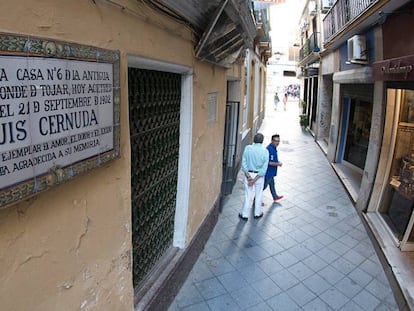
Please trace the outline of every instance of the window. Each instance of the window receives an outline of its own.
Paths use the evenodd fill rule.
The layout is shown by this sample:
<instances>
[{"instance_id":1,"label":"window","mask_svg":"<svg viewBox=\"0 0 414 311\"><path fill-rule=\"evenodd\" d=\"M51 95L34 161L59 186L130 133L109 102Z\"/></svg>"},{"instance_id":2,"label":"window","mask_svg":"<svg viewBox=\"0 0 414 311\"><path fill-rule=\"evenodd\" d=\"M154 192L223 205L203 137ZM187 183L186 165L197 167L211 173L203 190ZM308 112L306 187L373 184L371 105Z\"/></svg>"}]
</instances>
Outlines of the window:
<instances>
[{"instance_id":1,"label":"window","mask_svg":"<svg viewBox=\"0 0 414 311\"><path fill-rule=\"evenodd\" d=\"M348 125L345 147L343 156L343 160L348 162L363 170L365 165L366 157L368 149L372 114L372 105L370 102L354 99L350 99Z\"/></svg>"}]
</instances>

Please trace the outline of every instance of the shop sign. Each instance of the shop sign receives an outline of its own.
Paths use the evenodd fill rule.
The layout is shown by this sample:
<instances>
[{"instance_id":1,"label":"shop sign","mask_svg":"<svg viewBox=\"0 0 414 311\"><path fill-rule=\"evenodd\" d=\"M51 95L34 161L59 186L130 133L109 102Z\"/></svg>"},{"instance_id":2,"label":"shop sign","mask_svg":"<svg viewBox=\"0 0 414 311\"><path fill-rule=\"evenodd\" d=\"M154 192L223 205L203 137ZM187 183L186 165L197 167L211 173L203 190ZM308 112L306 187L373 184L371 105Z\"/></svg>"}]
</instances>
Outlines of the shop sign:
<instances>
[{"instance_id":1,"label":"shop sign","mask_svg":"<svg viewBox=\"0 0 414 311\"><path fill-rule=\"evenodd\" d=\"M103 164L119 155L119 53L91 47L62 42L50 41L38 38L31 38L2 34L0 40L0 207L6 206Z\"/></svg>"},{"instance_id":2,"label":"shop sign","mask_svg":"<svg viewBox=\"0 0 414 311\"><path fill-rule=\"evenodd\" d=\"M376 62L373 65L373 76L374 80L379 81L401 81L412 80L414 77L413 68L414 70L414 56L407 56L405 57L392 59Z\"/></svg>"}]
</instances>

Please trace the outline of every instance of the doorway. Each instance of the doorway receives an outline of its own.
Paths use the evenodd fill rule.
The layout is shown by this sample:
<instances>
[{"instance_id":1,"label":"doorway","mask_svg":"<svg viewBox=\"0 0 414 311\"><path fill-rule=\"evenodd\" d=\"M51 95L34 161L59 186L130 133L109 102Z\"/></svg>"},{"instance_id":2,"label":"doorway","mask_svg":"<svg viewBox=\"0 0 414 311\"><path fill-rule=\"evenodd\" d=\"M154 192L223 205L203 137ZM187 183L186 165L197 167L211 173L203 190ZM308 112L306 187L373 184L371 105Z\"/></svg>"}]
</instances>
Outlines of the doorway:
<instances>
[{"instance_id":1,"label":"doorway","mask_svg":"<svg viewBox=\"0 0 414 311\"><path fill-rule=\"evenodd\" d=\"M132 214L133 271L133 287L138 287L159 260L173 244L175 210L176 206L180 131L181 74L134 68L128 68L129 115L131 151L131 180Z\"/></svg>"},{"instance_id":2,"label":"doorway","mask_svg":"<svg viewBox=\"0 0 414 311\"><path fill-rule=\"evenodd\" d=\"M366 157L368 150L370 132L372 115L372 103L356 98L352 98L345 96L343 99L342 122L341 129L341 138L340 142L337 162L346 164L347 165L362 173L365 166Z\"/></svg>"},{"instance_id":3,"label":"doorway","mask_svg":"<svg viewBox=\"0 0 414 311\"><path fill-rule=\"evenodd\" d=\"M336 157L333 167L346 187L353 201L356 202L359 194L368 149L370 133L372 113L372 100L367 90L363 91L357 84L350 86L343 86L343 92L341 109L340 128ZM349 96L352 92L362 96Z\"/></svg>"},{"instance_id":4,"label":"doorway","mask_svg":"<svg viewBox=\"0 0 414 311\"><path fill-rule=\"evenodd\" d=\"M234 185L236 181L238 172L240 167L239 163L237 163L238 139L239 118L240 112L240 94L239 96L240 88L240 81L227 81L227 98L226 103L225 126L224 133L223 156L223 173L221 191L223 195L231 194Z\"/></svg>"},{"instance_id":5,"label":"doorway","mask_svg":"<svg viewBox=\"0 0 414 311\"><path fill-rule=\"evenodd\" d=\"M226 104L225 127L224 139L223 160L223 169L222 192L223 195L228 195L232 193L232 190L237 178L238 168L239 168L236 162L237 140L239 113L239 109L240 103L228 101Z\"/></svg>"}]
</instances>

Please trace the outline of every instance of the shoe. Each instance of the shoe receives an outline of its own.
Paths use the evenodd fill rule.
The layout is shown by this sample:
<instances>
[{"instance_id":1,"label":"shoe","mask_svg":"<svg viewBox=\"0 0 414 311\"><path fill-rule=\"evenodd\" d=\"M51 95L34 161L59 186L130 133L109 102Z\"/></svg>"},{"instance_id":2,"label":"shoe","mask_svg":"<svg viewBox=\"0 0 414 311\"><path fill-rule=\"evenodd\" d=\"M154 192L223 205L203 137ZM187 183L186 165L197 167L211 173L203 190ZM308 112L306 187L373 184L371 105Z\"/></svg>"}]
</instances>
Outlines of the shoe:
<instances>
[{"instance_id":1,"label":"shoe","mask_svg":"<svg viewBox=\"0 0 414 311\"><path fill-rule=\"evenodd\" d=\"M261 214L256 216L255 214L254 218L257 219L263 217L264 213L263 215L263 211Z\"/></svg>"},{"instance_id":2,"label":"shoe","mask_svg":"<svg viewBox=\"0 0 414 311\"><path fill-rule=\"evenodd\" d=\"M238 214L238 215L240 219L244 220L242 221L247 221L248 219L248 217L243 217L241 213Z\"/></svg>"},{"instance_id":3,"label":"shoe","mask_svg":"<svg viewBox=\"0 0 414 311\"><path fill-rule=\"evenodd\" d=\"M276 202L284 198L284 196L279 196L275 198L274 201L275 202Z\"/></svg>"}]
</instances>

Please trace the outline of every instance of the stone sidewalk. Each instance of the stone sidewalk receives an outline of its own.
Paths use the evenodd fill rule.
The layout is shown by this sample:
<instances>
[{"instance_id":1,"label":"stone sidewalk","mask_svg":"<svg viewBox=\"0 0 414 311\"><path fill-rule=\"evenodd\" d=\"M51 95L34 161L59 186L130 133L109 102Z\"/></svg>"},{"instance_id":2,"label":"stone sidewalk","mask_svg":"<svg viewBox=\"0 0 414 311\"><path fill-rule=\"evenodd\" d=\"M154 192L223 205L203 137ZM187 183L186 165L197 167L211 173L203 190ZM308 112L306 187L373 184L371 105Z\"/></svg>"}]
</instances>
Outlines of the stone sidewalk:
<instances>
[{"instance_id":1,"label":"stone sidewalk","mask_svg":"<svg viewBox=\"0 0 414 311\"><path fill-rule=\"evenodd\" d=\"M265 136L265 146L269 143L273 133L281 134L281 143L279 147L279 160L283 163L275 180L278 194L286 196L279 202L273 204L269 189L264 192L264 217L256 220L252 215L246 223L238 218L244 195L244 187L240 173L232 194L226 197L217 224L200 256L168 311L189 310L199 311L266 310L353 310L399 310L385 273L371 241L361 220L342 185L325 157L310 134L300 128L297 101L289 101L286 111L275 111L270 103L266 106L266 117L260 130Z\"/></svg>"}]
</instances>

